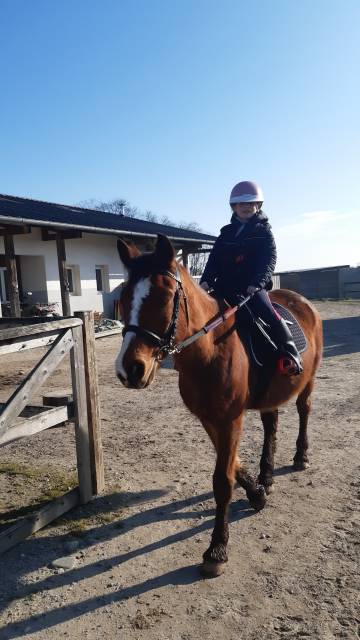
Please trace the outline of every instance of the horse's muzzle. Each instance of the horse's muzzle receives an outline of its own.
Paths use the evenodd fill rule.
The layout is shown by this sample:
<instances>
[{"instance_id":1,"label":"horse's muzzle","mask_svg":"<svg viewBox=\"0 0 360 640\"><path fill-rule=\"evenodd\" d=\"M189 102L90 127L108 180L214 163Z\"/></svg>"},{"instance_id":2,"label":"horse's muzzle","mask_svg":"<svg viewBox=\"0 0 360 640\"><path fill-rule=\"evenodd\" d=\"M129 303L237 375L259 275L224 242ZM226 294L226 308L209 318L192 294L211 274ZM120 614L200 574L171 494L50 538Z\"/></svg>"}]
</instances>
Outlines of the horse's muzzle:
<instances>
[{"instance_id":1,"label":"horse's muzzle","mask_svg":"<svg viewBox=\"0 0 360 640\"><path fill-rule=\"evenodd\" d=\"M121 373L117 371L117 376L124 386L128 388L138 389L142 389L148 386L153 380L157 367L155 362L153 362L151 367L147 369L145 361L138 360L133 362L126 367L126 377Z\"/></svg>"}]
</instances>

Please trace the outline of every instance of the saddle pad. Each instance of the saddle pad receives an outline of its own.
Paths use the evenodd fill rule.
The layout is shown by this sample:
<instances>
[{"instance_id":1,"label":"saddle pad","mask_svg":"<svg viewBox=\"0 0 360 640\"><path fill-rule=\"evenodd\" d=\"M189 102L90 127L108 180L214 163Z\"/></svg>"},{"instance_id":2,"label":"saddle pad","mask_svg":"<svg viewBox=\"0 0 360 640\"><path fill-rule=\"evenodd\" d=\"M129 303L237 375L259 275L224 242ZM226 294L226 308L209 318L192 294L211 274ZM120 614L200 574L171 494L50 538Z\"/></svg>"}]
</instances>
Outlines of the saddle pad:
<instances>
[{"instance_id":1,"label":"saddle pad","mask_svg":"<svg viewBox=\"0 0 360 640\"><path fill-rule=\"evenodd\" d=\"M294 342L300 354L307 349L307 342L306 337L301 327L296 319L289 310L278 303L272 301L272 305L279 314L287 323L294 340Z\"/></svg>"}]
</instances>

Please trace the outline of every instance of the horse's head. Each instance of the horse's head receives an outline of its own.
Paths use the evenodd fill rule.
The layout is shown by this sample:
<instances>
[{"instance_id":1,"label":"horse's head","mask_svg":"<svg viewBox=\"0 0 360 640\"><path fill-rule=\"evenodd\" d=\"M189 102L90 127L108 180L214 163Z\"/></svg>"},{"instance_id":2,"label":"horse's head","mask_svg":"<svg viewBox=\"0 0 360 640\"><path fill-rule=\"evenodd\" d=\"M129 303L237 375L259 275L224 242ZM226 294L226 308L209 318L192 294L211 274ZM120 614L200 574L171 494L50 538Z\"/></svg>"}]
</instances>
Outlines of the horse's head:
<instances>
[{"instance_id":1,"label":"horse's head","mask_svg":"<svg viewBox=\"0 0 360 640\"><path fill-rule=\"evenodd\" d=\"M126 387L141 389L148 386L153 380L159 364L158 358L161 348L172 336L176 329L173 325L179 294L178 265L175 259L175 251L169 240L164 236L158 235L156 247L153 253L141 255L137 248L118 239L118 249L120 257L128 272L128 279L123 288L121 294L122 318L125 326L123 333L124 337L120 352L117 357L115 367L117 376Z\"/></svg>"}]
</instances>

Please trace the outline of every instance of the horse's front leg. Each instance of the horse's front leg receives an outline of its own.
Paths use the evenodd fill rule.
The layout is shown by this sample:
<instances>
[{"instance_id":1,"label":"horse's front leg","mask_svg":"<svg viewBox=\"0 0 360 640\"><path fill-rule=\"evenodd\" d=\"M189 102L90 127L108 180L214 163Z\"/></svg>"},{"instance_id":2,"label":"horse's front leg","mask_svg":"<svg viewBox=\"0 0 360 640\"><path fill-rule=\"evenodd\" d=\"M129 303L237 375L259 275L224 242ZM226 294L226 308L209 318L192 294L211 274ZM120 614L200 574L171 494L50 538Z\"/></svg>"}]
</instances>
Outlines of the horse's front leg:
<instances>
[{"instance_id":1,"label":"horse's front leg","mask_svg":"<svg viewBox=\"0 0 360 640\"><path fill-rule=\"evenodd\" d=\"M265 488L254 479L248 472L237 456L236 455L235 466L235 478L240 486L245 489L250 506L257 511L261 510L266 505L266 493ZM216 451L218 451L219 441L218 432L212 423L203 421L203 425L212 441Z\"/></svg>"},{"instance_id":2,"label":"horse's front leg","mask_svg":"<svg viewBox=\"0 0 360 640\"><path fill-rule=\"evenodd\" d=\"M211 577L219 576L227 560L227 547L229 535L228 516L228 509L232 494L235 478L235 469L237 457L237 448L241 433L241 426L242 420L241 418L236 421L226 424L218 424L214 426L212 431L216 430L216 439L217 460L213 477L213 487L216 506L215 526L212 535L210 546L204 554L203 559L202 571L204 575ZM207 424L207 431L209 432Z\"/></svg>"}]
</instances>

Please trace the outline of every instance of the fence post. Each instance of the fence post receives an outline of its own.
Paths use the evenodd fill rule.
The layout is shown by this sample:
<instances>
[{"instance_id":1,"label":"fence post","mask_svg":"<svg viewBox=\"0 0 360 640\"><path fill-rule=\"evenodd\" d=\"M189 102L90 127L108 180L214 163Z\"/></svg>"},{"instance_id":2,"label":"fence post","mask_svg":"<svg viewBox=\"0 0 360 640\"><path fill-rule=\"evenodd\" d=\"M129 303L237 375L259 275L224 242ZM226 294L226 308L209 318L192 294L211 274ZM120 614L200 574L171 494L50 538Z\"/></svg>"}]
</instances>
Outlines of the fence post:
<instances>
[{"instance_id":1,"label":"fence post","mask_svg":"<svg viewBox=\"0 0 360 640\"><path fill-rule=\"evenodd\" d=\"M93 495L92 483L89 430L87 407L87 397L85 379L85 371L83 341L83 326L72 328L73 339L74 345L70 353L72 376L72 383L74 402L74 414L77 461L79 484L80 501L83 504L89 501Z\"/></svg>"},{"instance_id":2,"label":"fence post","mask_svg":"<svg viewBox=\"0 0 360 640\"><path fill-rule=\"evenodd\" d=\"M105 487L104 475L103 452L101 438L101 426L99 402L99 394L97 368L94 329L94 311L80 311L75 313L75 316L82 320L84 361L87 402L90 456L93 495L100 493Z\"/></svg>"}]
</instances>

